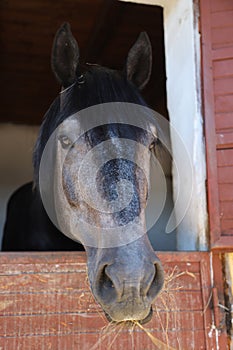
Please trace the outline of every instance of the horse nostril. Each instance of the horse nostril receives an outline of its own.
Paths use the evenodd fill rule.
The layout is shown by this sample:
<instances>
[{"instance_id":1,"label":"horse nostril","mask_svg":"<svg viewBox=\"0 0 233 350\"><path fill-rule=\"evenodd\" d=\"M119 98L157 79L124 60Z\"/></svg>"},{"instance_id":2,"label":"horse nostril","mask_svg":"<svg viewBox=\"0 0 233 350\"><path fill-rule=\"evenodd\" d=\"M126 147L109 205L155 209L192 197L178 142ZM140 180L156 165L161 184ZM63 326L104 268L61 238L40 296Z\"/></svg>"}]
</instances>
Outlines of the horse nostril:
<instances>
[{"instance_id":1,"label":"horse nostril","mask_svg":"<svg viewBox=\"0 0 233 350\"><path fill-rule=\"evenodd\" d=\"M105 265L100 273L98 281L98 294L101 298L101 299L110 301L116 297L116 292L114 284L107 271L107 269L108 265Z\"/></svg>"},{"instance_id":2,"label":"horse nostril","mask_svg":"<svg viewBox=\"0 0 233 350\"><path fill-rule=\"evenodd\" d=\"M102 280L101 282L102 282L103 287L108 288L114 288L114 286L113 282L110 277L108 273L107 272L107 267L106 265L103 269L101 276Z\"/></svg>"},{"instance_id":3,"label":"horse nostril","mask_svg":"<svg viewBox=\"0 0 233 350\"><path fill-rule=\"evenodd\" d=\"M147 291L147 297L151 300L155 299L155 298L162 288L164 283L164 276L163 269L160 263L156 263L155 265L154 263L154 275L152 280Z\"/></svg>"}]
</instances>

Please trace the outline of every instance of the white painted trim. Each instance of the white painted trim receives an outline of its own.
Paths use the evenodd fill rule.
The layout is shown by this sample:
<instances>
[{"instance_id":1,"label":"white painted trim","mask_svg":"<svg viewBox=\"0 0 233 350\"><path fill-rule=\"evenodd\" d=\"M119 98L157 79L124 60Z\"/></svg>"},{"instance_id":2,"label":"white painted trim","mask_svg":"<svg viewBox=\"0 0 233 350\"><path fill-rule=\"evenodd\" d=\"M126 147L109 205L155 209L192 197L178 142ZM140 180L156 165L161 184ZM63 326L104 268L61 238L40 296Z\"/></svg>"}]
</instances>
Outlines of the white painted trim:
<instances>
[{"instance_id":1,"label":"white painted trim","mask_svg":"<svg viewBox=\"0 0 233 350\"><path fill-rule=\"evenodd\" d=\"M207 211L205 182L206 178L206 169L205 148L203 134L203 119L201 111L201 102L200 93L201 89L200 70L200 41L197 22L195 23L194 11L195 5L193 0L135 0L130 2L149 4L162 6L164 10L164 25L166 66L167 82L167 101L170 121L181 136L184 141L190 155L193 168L193 193L189 207L183 220L177 229L177 250L208 250L207 229ZM179 156L179 151L173 134L171 132L171 138L174 161L178 164L178 169L182 168L182 160ZM173 166L173 188L174 198L176 198L178 192L177 183L177 175ZM182 174L181 173L183 186L182 190L184 194L188 191L188 182L185 178L185 168ZM176 216L181 216L180 210L182 206L176 205Z\"/></svg>"}]
</instances>

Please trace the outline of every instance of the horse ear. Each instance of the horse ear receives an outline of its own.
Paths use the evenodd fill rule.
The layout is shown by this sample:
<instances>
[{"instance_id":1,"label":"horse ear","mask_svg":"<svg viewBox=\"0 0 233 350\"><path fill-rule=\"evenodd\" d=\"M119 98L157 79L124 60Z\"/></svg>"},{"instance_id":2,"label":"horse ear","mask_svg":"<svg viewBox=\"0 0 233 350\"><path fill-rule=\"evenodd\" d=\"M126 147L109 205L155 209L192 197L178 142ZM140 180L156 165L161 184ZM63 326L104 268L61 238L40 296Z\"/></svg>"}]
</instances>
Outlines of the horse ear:
<instances>
[{"instance_id":1,"label":"horse ear","mask_svg":"<svg viewBox=\"0 0 233 350\"><path fill-rule=\"evenodd\" d=\"M52 69L56 77L61 84L65 88L72 84L75 80L76 75L76 71L79 61L79 48L77 43L71 32L69 23L64 23L58 30L55 36L53 44L51 61Z\"/></svg>"},{"instance_id":2,"label":"horse ear","mask_svg":"<svg viewBox=\"0 0 233 350\"><path fill-rule=\"evenodd\" d=\"M143 89L148 82L150 78L152 66L152 49L151 45L150 40L146 32L141 32L137 40L130 50L127 57L126 66L127 79L133 82L133 84L137 86L140 90Z\"/></svg>"}]
</instances>

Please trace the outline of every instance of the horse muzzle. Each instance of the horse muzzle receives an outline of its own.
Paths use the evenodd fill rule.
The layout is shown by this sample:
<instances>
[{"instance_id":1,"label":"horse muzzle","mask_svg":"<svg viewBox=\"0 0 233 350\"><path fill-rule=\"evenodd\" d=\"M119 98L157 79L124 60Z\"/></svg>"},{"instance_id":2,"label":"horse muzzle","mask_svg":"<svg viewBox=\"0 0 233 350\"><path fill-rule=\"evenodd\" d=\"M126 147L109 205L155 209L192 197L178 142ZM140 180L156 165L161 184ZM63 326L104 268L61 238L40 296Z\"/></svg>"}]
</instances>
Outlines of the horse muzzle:
<instances>
[{"instance_id":1,"label":"horse muzzle","mask_svg":"<svg viewBox=\"0 0 233 350\"><path fill-rule=\"evenodd\" d=\"M94 248L87 249L88 261L88 271L91 288L94 295L97 301L102 307L108 319L115 322L130 321L137 321L140 323L146 323L151 319L152 313L152 304L164 285L164 275L163 268L160 261L155 254L149 243L145 243L145 238L143 237L138 240L128 245L116 248L107 248L99 250Z\"/></svg>"}]
</instances>

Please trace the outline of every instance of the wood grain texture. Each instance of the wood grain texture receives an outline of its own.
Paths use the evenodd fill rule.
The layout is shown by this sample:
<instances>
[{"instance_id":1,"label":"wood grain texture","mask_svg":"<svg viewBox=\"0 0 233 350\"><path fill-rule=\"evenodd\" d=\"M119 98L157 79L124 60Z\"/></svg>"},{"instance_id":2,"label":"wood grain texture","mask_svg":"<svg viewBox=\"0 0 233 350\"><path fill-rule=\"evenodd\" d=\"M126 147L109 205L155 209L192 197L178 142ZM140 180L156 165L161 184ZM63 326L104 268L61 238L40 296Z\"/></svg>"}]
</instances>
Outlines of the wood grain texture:
<instances>
[{"instance_id":1,"label":"wood grain texture","mask_svg":"<svg viewBox=\"0 0 233 350\"><path fill-rule=\"evenodd\" d=\"M233 176L233 101L233 52L232 48L233 44L233 1L210 0L204 1L200 1L201 15L202 47L202 55L203 73L205 130L206 138L208 182L208 195L209 221L211 244L212 249L227 250L233 250L233 232L232 228L233 210L233 194L232 190Z\"/></svg>"},{"instance_id":2,"label":"wood grain texture","mask_svg":"<svg viewBox=\"0 0 233 350\"><path fill-rule=\"evenodd\" d=\"M86 271L85 253L0 253L0 349L8 350L17 349L27 350L36 349L69 350L78 349L82 350L99 349L132 349L137 350L156 349L155 345L144 331L137 326L133 329L125 326L114 327L109 325L100 307L95 301L89 289ZM215 336L209 336L212 322L212 312L209 301L211 294L210 263L209 253L164 253L158 254L164 265L166 273L166 282L164 290L153 305L154 313L152 320L144 326L154 337L160 341L158 349L169 349L168 345L177 350L217 349ZM223 331L221 337L225 336Z\"/></svg>"}]
</instances>

